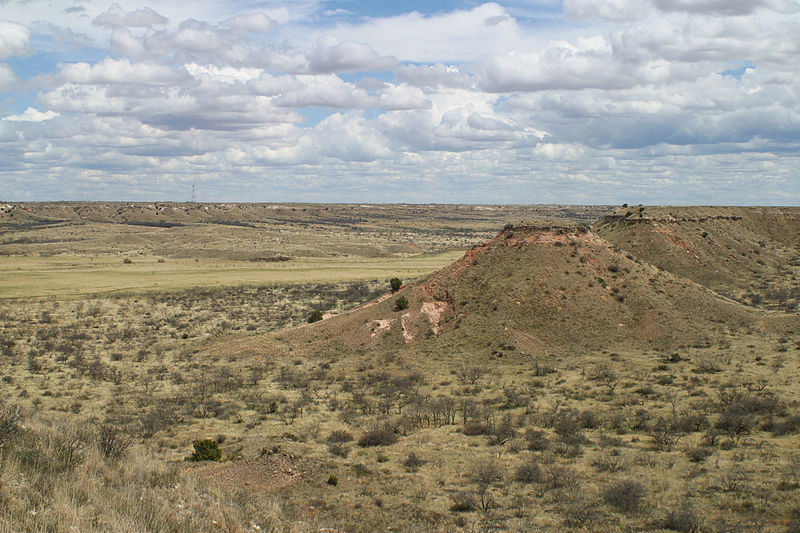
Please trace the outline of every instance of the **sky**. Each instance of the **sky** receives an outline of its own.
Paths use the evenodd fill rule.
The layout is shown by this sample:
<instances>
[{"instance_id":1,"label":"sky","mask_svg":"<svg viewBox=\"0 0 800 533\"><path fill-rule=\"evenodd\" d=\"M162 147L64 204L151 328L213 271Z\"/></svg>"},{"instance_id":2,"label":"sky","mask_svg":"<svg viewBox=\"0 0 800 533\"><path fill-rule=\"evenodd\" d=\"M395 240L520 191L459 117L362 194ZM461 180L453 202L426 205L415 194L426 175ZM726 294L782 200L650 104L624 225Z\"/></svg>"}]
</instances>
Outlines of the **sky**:
<instances>
[{"instance_id":1,"label":"sky","mask_svg":"<svg viewBox=\"0 0 800 533\"><path fill-rule=\"evenodd\" d=\"M0 0L0 201L66 200L189 201L194 187L198 201L263 202L314 202L800 205L800 0L514 0L484 3L464 0L299 0L292 2L246 0L177 2L169 0Z\"/></svg>"}]
</instances>

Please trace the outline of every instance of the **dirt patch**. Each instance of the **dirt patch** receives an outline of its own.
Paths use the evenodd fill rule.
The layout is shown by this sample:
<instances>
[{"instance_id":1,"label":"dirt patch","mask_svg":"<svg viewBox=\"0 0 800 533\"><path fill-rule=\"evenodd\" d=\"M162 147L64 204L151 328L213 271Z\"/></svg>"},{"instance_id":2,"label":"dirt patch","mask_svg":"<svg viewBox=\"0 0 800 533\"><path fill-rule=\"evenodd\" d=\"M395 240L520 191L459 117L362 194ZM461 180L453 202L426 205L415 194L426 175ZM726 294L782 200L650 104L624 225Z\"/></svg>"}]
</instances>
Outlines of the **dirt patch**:
<instances>
[{"instance_id":1,"label":"dirt patch","mask_svg":"<svg viewBox=\"0 0 800 533\"><path fill-rule=\"evenodd\" d=\"M402 332L404 338L407 343L414 341L414 336L410 332L406 322L410 319L411 315L410 313L405 313L401 318Z\"/></svg>"},{"instance_id":2,"label":"dirt patch","mask_svg":"<svg viewBox=\"0 0 800 533\"><path fill-rule=\"evenodd\" d=\"M394 321L390 319L378 319L370 323L372 328L371 333L371 337L375 337L381 333L381 332L389 330L391 326Z\"/></svg>"},{"instance_id":3,"label":"dirt patch","mask_svg":"<svg viewBox=\"0 0 800 533\"><path fill-rule=\"evenodd\" d=\"M435 301L431 302L424 302L421 307L421 312L427 316L431 323L434 334L437 335L441 332L441 324L442 316L450 309L450 305L446 302L440 301Z\"/></svg>"},{"instance_id":4,"label":"dirt patch","mask_svg":"<svg viewBox=\"0 0 800 533\"><path fill-rule=\"evenodd\" d=\"M205 463L194 467L194 473L201 478L223 487L244 490L256 494L275 491L288 486L298 481L303 475L299 466L294 459L284 453L268 455L258 459L243 459L222 463Z\"/></svg>"}]
</instances>

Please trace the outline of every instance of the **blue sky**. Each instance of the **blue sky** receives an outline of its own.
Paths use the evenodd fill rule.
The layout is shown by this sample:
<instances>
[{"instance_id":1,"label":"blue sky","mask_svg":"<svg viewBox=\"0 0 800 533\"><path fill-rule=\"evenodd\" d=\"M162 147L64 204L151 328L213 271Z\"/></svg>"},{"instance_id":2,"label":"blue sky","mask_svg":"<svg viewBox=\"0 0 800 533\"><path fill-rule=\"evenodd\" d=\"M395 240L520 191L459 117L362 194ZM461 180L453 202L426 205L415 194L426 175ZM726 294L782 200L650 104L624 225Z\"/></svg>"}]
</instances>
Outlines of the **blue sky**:
<instances>
[{"instance_id":1,"label":"blue sky","mask_svg":"<svg viewBox=\"0 0 800 533\"><path fill-rule=\"evenodd\" d=\"M0 200L187 200L194 182L203 201L447 202L494 203L800 204L800 1L624 0L382 2L301 0L294 2L197 0L193 3L139 0L97 1L3 0L0 9Z\"/></svg>"}]
</instances>

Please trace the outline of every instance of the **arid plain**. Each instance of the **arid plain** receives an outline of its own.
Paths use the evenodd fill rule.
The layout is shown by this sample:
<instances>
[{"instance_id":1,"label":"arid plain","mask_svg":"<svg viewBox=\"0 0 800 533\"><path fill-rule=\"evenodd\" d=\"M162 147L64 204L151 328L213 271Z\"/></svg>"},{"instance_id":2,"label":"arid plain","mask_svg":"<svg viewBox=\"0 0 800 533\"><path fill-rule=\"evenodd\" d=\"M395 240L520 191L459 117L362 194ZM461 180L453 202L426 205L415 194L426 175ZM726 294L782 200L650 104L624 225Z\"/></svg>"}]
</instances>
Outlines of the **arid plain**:
<instances>
[{"instance_id":1,"label":"arid plain","mask_svg":"<svg viewBox=\"0 0 800 533\"><path fill-rule=\"evenodd\" d=\"M800 531L800 314L800 208L225 204L25 203L0 206L0 531L539 531ZM184 460L207 450L212 461ZM390 289L392 277L403 280L399 290ZM307 323L315 310L325 319Z\"/></svg>"}]
</instances>

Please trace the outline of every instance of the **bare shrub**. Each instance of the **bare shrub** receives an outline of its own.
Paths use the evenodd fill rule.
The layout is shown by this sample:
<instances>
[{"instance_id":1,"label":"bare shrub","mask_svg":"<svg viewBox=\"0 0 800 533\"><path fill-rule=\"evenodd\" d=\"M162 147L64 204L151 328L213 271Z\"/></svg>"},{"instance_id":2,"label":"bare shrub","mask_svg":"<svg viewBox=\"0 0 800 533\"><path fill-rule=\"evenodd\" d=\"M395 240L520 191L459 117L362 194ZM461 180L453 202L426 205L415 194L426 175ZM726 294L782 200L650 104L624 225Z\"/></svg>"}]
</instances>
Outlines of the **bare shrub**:
<instances>
[{"instance_id":1,"label":"bare shrub","mask_svg":"<svg viewBox=\"0 0 800 533\"><path fill-rule=\"evenodd\" d=\"M624 470L628 465L628 461L627 457L619 452L619 450L612 450L602 453L597 457L596 457L593 463L595 467L597 467L599 471L614 473Z\"/></svg>"},{"instance_id":2,"label":"bare shrub","mask_svg":"<svg viewBox=\"0 0 800 533\"><path fill-rule=\"evenodd\" d=\"M590 525L597 513L598 509L598 504L596 500L586 495L579 492L574 492L566 495L561 501L558 509L564 520L565 525L571 528L585 528Z\"/></svg>"},{"instance_id":3,"label":"bare shrub","mask_svg":"<svg viewBox=\"0 0 800 533\"><path fill-rule=\"evenodd\" d=\"M632 513L638 511L645 494L645 488L640 482L630 479L625 479L612 484L606 487L603 491L603 499L605 503L619 511L627 513Z\"/></svg>"},{"instance_id":4,"label":"bare shrub","mask_svg":"<svg viewBox=\"0 0 800 533\"><path fill-rule=\"evenodd\" d=\"M350 451L349 446L343 443L332 443L328 445L329 452L333 455L344 458L348 457Z\"/></svg>"},{"instance_id":5,"label":"bare shrub","mask_svg":"<svg viewBox=\"0 0 800 533\"><path fill-rule=\"evenodd\" d=\"M352 442L353 438L352 434L346 430L335 430L329 434L326 440L329 443L341 443Z\"/></svg>"},{"instance_id":6,"label":"bare shrub","mask_svg":"<svg viewBox=\"0 0 800 533\"><path fill-rule=\"evenodd\" d=\"M659 417L650 427L648 432L657 447L669 448L679 440L680 436L678 429L672 421Z\"/></svg>"},{"instance_id":7,"label":"bare shrub","mask_svg":"<svg viewBox=\"0 0 800 533\"><path fill-rule=\"evenodd\" d=\"M107 458L113 460L117 460L122 457L133 442L133 438L117 427L109 424L102 424L97 427L96 441L99 451Z\"/></svg>"},{"instance_id":8,"label":"bare shrub","mask_svg":"<svg viewBox=\"0 0 800 533\"><path fill-rule=\"evenodd\" d=\"M20 410L18 406L15 406L0 404L0 448L6 442L12 439L18 433L18 425L20 418Z\"/></svg>"},{"instance_id":9,"label":"bare shrub","mask_svg":"<svg viewBox=\"0 0 800 533\"><path fill-rule=\"evenodd\" d=\"M580 479L576 471L571 467L559 465L553 465L546 469L546 477L544 491L553 490L563 490L568 492L577 488L580 484Z\"/></svg>"},{"instance_id":10,"label":"bare shrub","mask_svg":"<svg viewBox=\"0 0 800 533\"><path fill-rule=\"evenodd\" d=\"M496 503L490 489L496 483L502 480L503 473L497 462L491 459L485 459L476 463L472 471L468 472L468 479L477 485L475 493L477 498L478 505L481 511L486 512L495 507Z\"/></svg>"},{"instance_id":11,"label":"bare shrub","mask_svg":"<svg viewBox=\"0 0 800 533\"><path fill-rule=\"evenodd\" d=\"M485 367L477 366L467 366L467 367L460 369L457 374L459 379L462 384L467 384L474 385L485 375L487 371Z\"/></svg>"},{"instance_id":12,"label":"bare shrub","mask_svg":"<svg viewBox=\"0 0 800 533\"><path fill-rule=\"evenodd\" d=\"M567 444L582 444L585 440L583 434L578 412L570 410L563 410L558 412L554 425L554 429L557 435Z\"/></svg>"},{"instance_id":13,"label":"bare shrub","mask_svg":"<svg viewBox=\"0 0 800 533\"><path fill-rule=\"evenodd\" d=\"M713 454L713 450L711 448L702 446L698 446L689 449L685 452L690 461L697 463L702 462L708 457Z\"/></svg>"},{"instance_id":14,"label":"bare shrub","mask_svg":"<svg viewBox=\"0 0 800 533\"><path fill-rule=\"evenodd\" d=\"M519 482L528 484L531 483L540 483L546 480L546 475L539 463L535 461L531 460L520 465L515 472L514 479Z\"/></svg>"},{"instance_id":15,"label":"bare shrub","mask_svg":"<svg viewBox=\"0 0 800 533\"><path fill-rule=\"evenodd\" d=\"M681 533L699 533L703 530L705 523L704 519L699 515L695 511L691 506L681 503L668 511L663 522L663 528L668 530L677 531Z\"/></svg>"},{"instance_id":16,"label":"bare shrub","mask_svg":"<svg viewBox=\"0 0 800 533\"><path fill-rule=\"evenodd\" d=\"M773 434L777 436L800 433L800 415L792 415L781 421L772 423L770 428Z\"/></svg>"},{"instance_id":17,"label":"bare shrub","mask_svg":"<svg viewBox=\"0 0 800 533\"><path fill-rule=\"evenodd\" d=\"M467 512L474 511L477 507L474 495L469 491L460 491L453 494L451 497L453 503L450 508L452 512Z\"/></svg>"},{"instance_id":18,"label":"bare shrub","mask_svg":"<svg viewBox=\"0 0 800 533\"><path fill-rule=\"evenodd\" d=\"M550 446L550 440L547 438L545 433L539 430L530 429L525 432L524 437L527 444L527 449L533 451L542 451L547 450Z\"/></svg>"},{"instance_id":19,"label":"bare shrub","mask_svg":"<svg viewBox=\"0 0 800 533\"><path fill-rule=\"evenodd\" d=\"M357 444L362 447L381 446L387 446L397 442L397 437L391 430L385 429L373 429L362 435Z\"/></svg>"},{"instance_id":20,"label":"bare shrub","mask_svg":"<svg viewBox=\"0 0 800 533\"><path fill-rule=\"evenodd\" d=\"M415 472L424 465L426 461L419 457L415 452L411 452L407 457L402 463L406 470L410 472Z\"/></svg>"}]
</instances>

